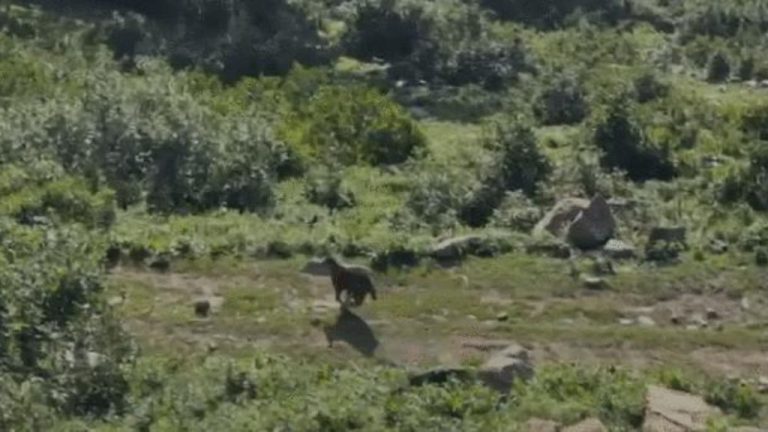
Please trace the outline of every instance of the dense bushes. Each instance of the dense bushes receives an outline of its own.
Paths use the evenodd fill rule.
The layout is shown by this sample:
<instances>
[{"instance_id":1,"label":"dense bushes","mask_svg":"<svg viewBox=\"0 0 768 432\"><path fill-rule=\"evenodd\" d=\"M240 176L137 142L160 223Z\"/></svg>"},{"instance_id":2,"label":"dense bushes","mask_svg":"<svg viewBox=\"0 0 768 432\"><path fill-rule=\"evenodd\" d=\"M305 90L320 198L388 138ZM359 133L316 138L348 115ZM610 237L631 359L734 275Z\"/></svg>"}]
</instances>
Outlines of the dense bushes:
<instances>
[{"instance_id":1,"label":"dense bushes","mask_svg":"<svg viewBox=\"0 0 768 432\"><path fill-rule=\"evenodd\" d=\"M580 84L573 77L565 77L556 80L551 86L547 88L540 94L534 107L534 111L538 119L545 125L574 124L581 122L589 113L589 108L586 99L585 91Z\"/></svg>"},{"instance_id":2,"label":"dense bushes","mask_svg":"<svg viewBox=\"0 0 768 432\"><path fill-rule=\"evenodd\" d=\"M628 106L621 102L612 104L607 113L598 118L594 127L593 142L602 151L601 164L608 169L618 169L626 172L629 178L635 181L642 181L652 179L671 179L675 174L675 168L670 159L670 150L664 146L657 145L649 141L643 128L632 115Z\"/></svg>"},{"instance_id":3,"label":"dense bushes","mask_svg":"<svg viewBox=\"0 0 768 432\"><path fill-rule=\"evenodd\" d=\"M347 165L353 164L388 165L401 163L417 153L425 145L425 138L414 121L408 116L407 112L387 97L374 90L363 87L326 86L319 89L305 106L283 126L284 134L306 156L331 163L338 162Z\"/></svg>"},{"instance_id":4,"label":"dense bushes","mask_svg":"<svg viewBox=\"0 0 768 432\"><path fill-rule=\"evenodd\" d=\"M474 227L486 225L496 209L501 203L508 191L519 191L528 196L534 196L552 171L552 164L538 149L536 138L531 127L521 120L513 120L509 123L495 122L487 128L481 144L495 154L494 160L487 168L479 188L475 190L461 208L459 218L468 225Z\"/></svg>"},{"instance_id":5,"label":"dense bushes","mask_svg":"<svg viewBox=\"0 0 768 432\"><path fill-rule=\"evenodd\" d=\"M99 297L102 289L100 261L103 248L84 231L69 228L54 230L24 227L2 220L0 224L0 235L3 244L0 264L0 371L7 381L0 385L0 400L4 401L0 417L0 429L13 430L19 426L9 422L8 416L24 402L11 393L16 386L37 388L36 404L55 408L66 415L105 415L109 412L121 412L129 388L120 367L132 357L133 348ZM45 380L46 386L36 386L40 379Z\"/></svg>"},{"instance_id":6,"label":"dense bushes","mask_svg":"<svg viewBox=\"0 0 768 432\"><path fill-rule=\"evenodd\" d=\"M481 4L494 11L499 18L518 21L533 24L547 28L558 27L570 16L577 13L592 14L605 21L614 22L618 19L628 14L629 2L622 0L551 0L531 2L524 0L481 0Z\"/></svg>"},{"instance_id":7,"label":"dense bushes","mask_svg":"<svg viewBox=\"0 0 768 432\"><path fill-rule=\"evenodd\" d=\"M4 133L0 140L0 159L13 162L46 156L56 159L66 170L86 176L93 182L104 182L115 191L118 203L123 207L145 200L152 211L196 212L223 206L248 211L268 209L272 203L272 181L288 150L272 136L269 124L256 112L244 112L226 116L212 111L177 86L166 72L156 71L152 78L136 83L109 72L91 77L90 91L80 97L39 103L35 102L5 110L1 127Z\"/></svg>"}]
</instances>

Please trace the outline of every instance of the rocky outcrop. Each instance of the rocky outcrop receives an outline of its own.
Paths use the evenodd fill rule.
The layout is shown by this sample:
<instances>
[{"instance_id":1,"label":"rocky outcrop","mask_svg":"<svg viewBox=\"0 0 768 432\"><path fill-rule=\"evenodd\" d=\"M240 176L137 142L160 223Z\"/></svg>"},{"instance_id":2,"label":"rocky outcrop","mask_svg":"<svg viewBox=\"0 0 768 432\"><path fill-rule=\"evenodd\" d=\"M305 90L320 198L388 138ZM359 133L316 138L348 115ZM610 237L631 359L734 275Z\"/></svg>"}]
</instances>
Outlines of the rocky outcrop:
<instances>
[{"instance_id":1,"label":"rocky outcrop","mask_svg":"<svg viewBox=\"0 0 768 432\"><path fill-rule=\"evenodd\" d=\"M445 240L434 246L431 251L431 256L441 262L455 262L459 261L467 255L474 253L483 246L483 238L477 235L468 235Z\"/></svg>"},{"instance_id":2,"label":"rocky outcrop","mask_svg":"<svg viewBox=\"0 0 768 432\"><path fill-rule=\"evenodd\" d=\"M708 405L701 397L656 386L649 386L646 398L646 409L645 422L643 426L643 432L692 432L707 431L707 421L712 417L720 414L719 410Z\"/></svg>"},{"instance_id":3,"label":"rocky outcrop","mask_svg":"<svg viewBox=\"0 0 768 432\"><path fill-rule=\"evenodd\" d=\"M528 351L521 346L514 344L495 354L478 370L478 377L485 385L502 393L508 393L511 389L514 382L519 379L526 381L534 377L534 372L533 366L529 358Z\"/></svg>"},{"instance_id":4,"label":"rocky outcrop","mask_svg":"<svg viewBox=\"0 0 768 432\"><path fill-rule=\"evenodd\" d=\"M583 211L590 207L590 203L588 200L576 198L565 198L557 203L534 228L533 232L533 236L539 238L543 237L549 234L556 237L561 237L564 233L568 225L572 223L578 216Z\"/></svg>"},{"instance_id":5,"label":"rocky outcrop","mask_svg":"<svg viewBox=\"0 0 768 432\"><path fill-rule=\"evenodd\" d=\"M569 243L578 248L584 250L599 248L606 244L614 235L616 228L616 222L607 201L602 196L597 196L590 204L588 208L580 212L574 221L568 226L567 239Z\"/></svg>"}]
</instances>

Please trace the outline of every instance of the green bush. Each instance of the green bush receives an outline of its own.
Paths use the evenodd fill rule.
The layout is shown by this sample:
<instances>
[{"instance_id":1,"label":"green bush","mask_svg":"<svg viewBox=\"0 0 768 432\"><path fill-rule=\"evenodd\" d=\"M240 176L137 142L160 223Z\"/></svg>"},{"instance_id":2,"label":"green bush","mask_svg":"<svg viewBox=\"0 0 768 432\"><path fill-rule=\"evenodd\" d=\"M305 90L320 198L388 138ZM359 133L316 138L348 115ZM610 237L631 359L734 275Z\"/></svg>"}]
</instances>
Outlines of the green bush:
<instances>
[{"instance_id":1,"label":"green bush","mask_svg":"<svg viewBox=\"0 0 768 432\"><path fill-rule=\"evenodd\" d=\"M342 173L330 167L324 167L309 173L305 184L304 195L310 203L326 207L332 210L338 210L355 206L355 196L343 184L343 178Z\"/></svg>"},{"instance_id":2,"label":"green bush","mask_svg":"<svg viewBox=\"0 0 768 432\"><path fill-rule=\"evenodd\" d=\"M530 198L537 193L542 183L547 180L553 169L550 160L540 152L532 127L520 120L513 120L508 123L494 122L485 129L481 144L496 154L492 163L488 166L480 187L476 188L464 203L459 214L460 219L469 226L477 227L486 225L505 196L506 192L519 191Z\"/></svg>"},{"instance_id":3,"label":"green bush","mask_svg":"<svg viewBox=\"0 0 768 432\"><path fill-rule=\"evenodd\" d=\"M50 406L64 415L104 416L110 412L119 413L125 406L128 387L121 367L133 358L133 346L100 298L103 289L100 263L103 244L83 230L71 228L52 230L24 227L2 220L0 224L3 251L0 257L0 372L28 390L32 387L39 393L33 401L41 407ZM16 427L4 416L0 416L0 428L13 431ZM0 386L0 400L7 400L13 387ZM2 410L9 409L11 413L20 399L11 396L11 406L4 405ZM46 385L36 387L37 380L44 380Z\"/></svg>"},{"instance_id":4,"label":"green bush","mask_svg":"<svg viewBox=\"0 0 768 432\"><path fill-rule=\"evenodd\" d=\"M23 223L32 223L43 218L56 222L70 223L75 222L81 223L90 228L109 228L116 219L114 192L104 189L95 191L82 179L62 175L55 165L41 163L27 170L11 165L2 166L3 173L0 177L0 214L10 216ZM46 167L53 168L48 172L40 172Z\"/></svg>"},{"instance_id":5,"label":"green bush","mask_svg":"<svg viewBox=\"0 0 768 432\"><path fill-rule=\"evenodd\" d=\"M534 107L534 111L538 119L545 125L577 124L586 118L589 113L589 109L586 97L586 93L582 86L574 78L568 77L557 79L552 85L547 88L538 96Z\"/></svg>"},{"instance_id":6,"label":"green bush","mask_svg":"<svg viewBox=\"0 0 768 432\"><path fill-rule=\"evenodd\" d=\"M628 106L621 102L611 104L606 113L597 118L594 127L593 141L598 148L602 152L601 163L605 168L624 170L632 181L643 181L651 179L667 180L673 178L676 174L674 165L671 160L670 150L665 146L656 145L649 141L642 127L632 115Z\"/></svg>"},{"instance_id":7,"label":"green bush","mask_svg":"<svg viewBox=\"0 0 768 432\"><path fill-rule=\"evenodd\" d=\"M552 28L562 26L568 18L579 13L596 15L600 21L614 22L620 18L627 15L628 8L627 3L621 0L548 0L533 2L522 0L481 0L482 5L492 10L500 19L513 20L546 28Z\"/></svg>"},{"instance_id":8,"label":"green bush","mask_svg":"<svg viewBox=\"0 0 768 432\"><path fill-rule=\"evenodd\" d=\"M349 87L333 86L326 86L319 89L309 102L283 125L284 136L297 147L299 152L310 158L330 163L384 165L400 164L418 153L425 145L425 138L418 126L403 109L389 98L371 89L358 86Z\"/></svg>"},{"instance_id":9,"label":"green bush","mask_svg":"<svg viewBox=\"0 0 768 432\"><path fill-rule=\"evenodd\" d=\"M718 52L712 56L708 64L707 79L710 82L717 83L725 81L731 76L731 68L729 60L724 53Z\"/></svg>"}]
</instances>

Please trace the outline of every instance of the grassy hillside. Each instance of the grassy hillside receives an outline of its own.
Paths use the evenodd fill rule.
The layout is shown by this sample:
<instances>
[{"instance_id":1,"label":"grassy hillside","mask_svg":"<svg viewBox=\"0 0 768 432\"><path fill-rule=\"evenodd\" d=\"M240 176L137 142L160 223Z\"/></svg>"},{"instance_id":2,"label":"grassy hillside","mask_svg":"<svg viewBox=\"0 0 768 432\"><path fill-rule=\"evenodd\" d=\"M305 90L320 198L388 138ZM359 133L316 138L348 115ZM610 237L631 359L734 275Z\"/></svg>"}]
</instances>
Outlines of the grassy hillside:
<instances>
[{"instance_id":1,"label":"grassy hillside","mask_svg":"<svg viewBox=\"0 0 768 432\"><path fill-rule=\"evenodd\" d=\"M645 386L655 383L697 394L723 411L710 430L768 424L768 407L758 379L767 376L768 149L768 10L763 1L644 0L502 1L133 0L53 2L40 0L0 2L0 310L0 430L290 430L313 431L350 430L522 430L530 418L546 418L567 425L595 416L613 431L642 430ZM534 235L534 227L562 198L606 197L617 222L615 238L635 248L634 258L612 259L600 250L580 250L562 238ZM495 347L523 343L536 364L536 379L518 384L507 400L475 383L407 387L407 372L437 367L477 367ZM374 339L362 342L339 328L341 320L329 279L299 273L310 258L331 254L372 268L380 296L352 311ZM473 234L480 245L450 268L438 263L432 251L442 240ZM648 242L657 227L685 227L688 247ZM212 306L209 317L196 317L192 303L203 298ZM329 348L325 337L335 328L341 341Z\"/></svg>"}]
</instances>

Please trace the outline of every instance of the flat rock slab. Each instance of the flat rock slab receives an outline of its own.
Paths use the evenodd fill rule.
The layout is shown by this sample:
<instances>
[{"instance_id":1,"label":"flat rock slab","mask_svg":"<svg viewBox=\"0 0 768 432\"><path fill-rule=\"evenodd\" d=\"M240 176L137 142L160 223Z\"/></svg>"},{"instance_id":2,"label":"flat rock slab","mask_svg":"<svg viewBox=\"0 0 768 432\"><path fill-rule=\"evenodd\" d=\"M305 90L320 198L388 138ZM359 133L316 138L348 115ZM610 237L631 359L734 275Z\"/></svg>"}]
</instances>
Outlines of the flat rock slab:
<instances>
[{"instance_id":1,"label":"flat rock slab","mask_svg":"<svg viewBox=\"0 0 768 432\"><path fill-rule=\"evenodd\" d=\"M562 429L562 432L608 432L608 430L599 419L592 418L583 421L574 425Z\"/></svg>"},{"instance_id":2,"label":"flat rock slab","mask_svg":"<svg viewBox=\"0 0 768 432\"><path fill-rule=\"evenodd\" d=\"M707 430L707 422L709 418L720 414L719 410L707 404L701 397L656 386L649 386L646 398L646 418L643 428L643 432L703 432Z\"/></svg>"}]
</instances>

